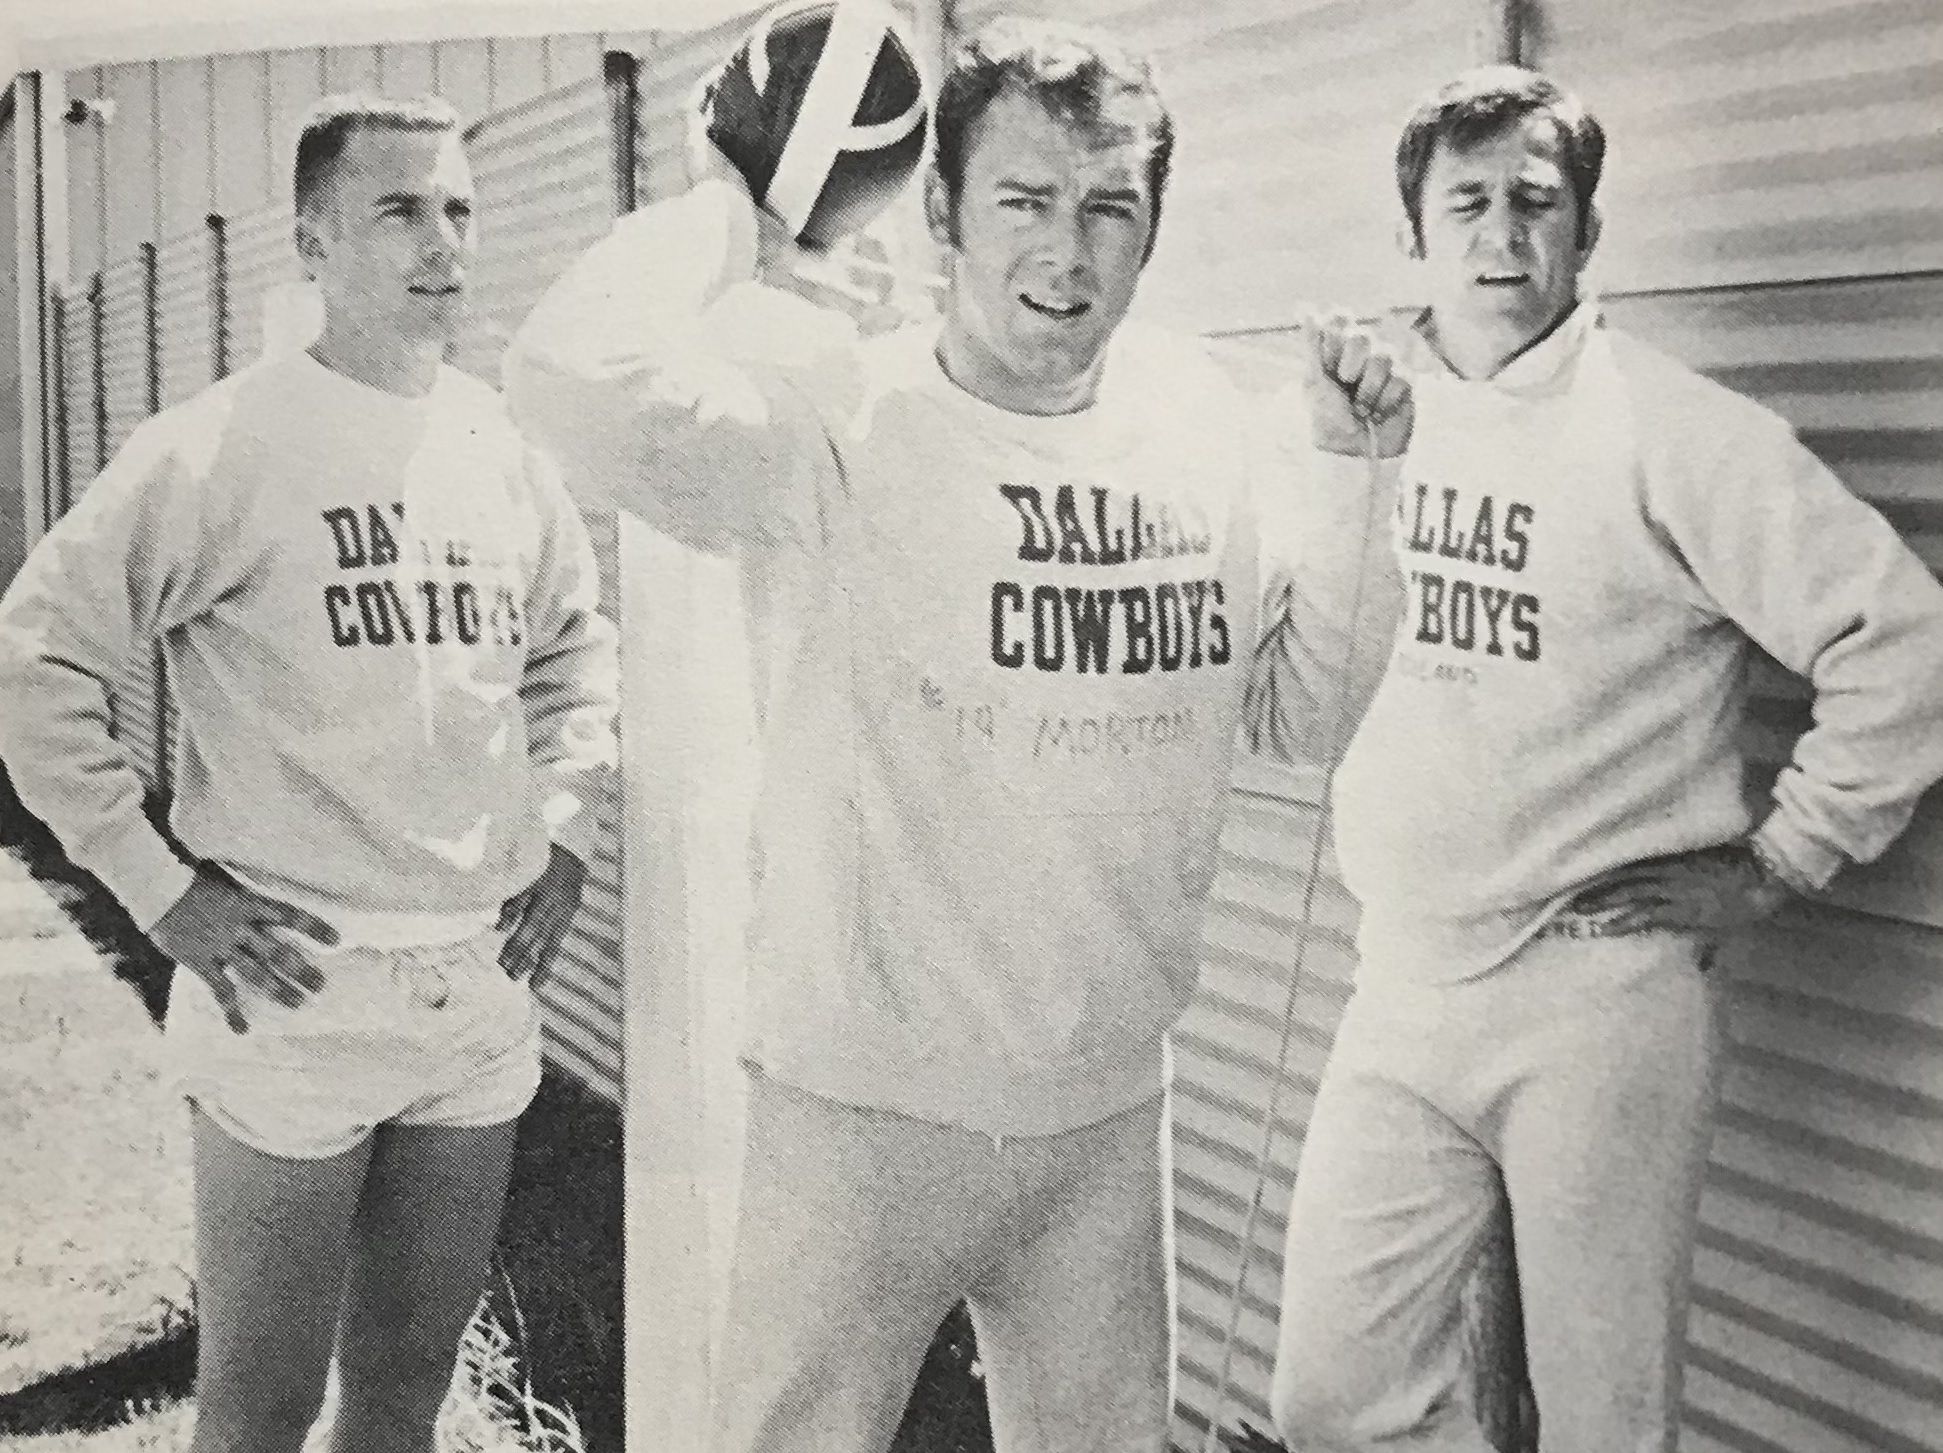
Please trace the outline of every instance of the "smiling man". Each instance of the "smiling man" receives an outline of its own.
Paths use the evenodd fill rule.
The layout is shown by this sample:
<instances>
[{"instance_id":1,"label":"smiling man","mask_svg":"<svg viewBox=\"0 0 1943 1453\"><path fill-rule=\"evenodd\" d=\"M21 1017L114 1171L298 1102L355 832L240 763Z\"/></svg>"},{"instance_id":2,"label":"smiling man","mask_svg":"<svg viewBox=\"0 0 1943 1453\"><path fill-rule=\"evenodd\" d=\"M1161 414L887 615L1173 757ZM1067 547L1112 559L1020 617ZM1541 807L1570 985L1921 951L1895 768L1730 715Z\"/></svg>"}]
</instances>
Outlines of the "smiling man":
<instances>
[{"instance_id":1,"label":"smiling man","mask_svg":"<svg viewBox=\"0 0 1943 1453\"><path fill-rule=\"evenodd\" d=\"M1274 1411L1293 1447L1487 1451L1460 1391L1460 1290L1502 1195L1510 1205L1544 1448L1592 1453L1662 1453L1675 1447L1691 1235L1710 1137L1721 987L1709 973L1720 942L1890 845L1943 764L1943 590L1884 520L1823 468L1780 419L1602 324L1582 279L1598 240L1603 131L1574 98L1535 72L1498 67L1461 76L1415 111L1396 151L1409 248L1429 299L1410 362L1418 414L1402 477L1395 541L1408 600L1388 672L1336 778L1336 826L1344 877L1364 905L1357 984L1313 1111L1291 1209ZM1748 667L1758 647L1809 681L1815 720L1762 803L1744 792Z\"/></svg>"},{"instance_id":2,"label":"smiling man","mask_svg":"<svg viewBox=\"0 0 1943 1453\"><path fill-rule=\"evenodd\" d=\"M461 1334L483 1286L504 1196L515 1123L540 1079L539 1027L532 993L579 902L591 775L613 761L614 631L598 615L596 570L578 514L547 465L523 445L492 390L440 361L461 323L475 240L472 184L454 112L442 102L337 97L318 103L295 150L296 253L324 300L323 331L308 351L268 358L146 422L35 551L0 608L0 749L23 797L175 963L164 1049L192 1106L198 1314L196 1453L297 1453L318 1411L335 1344L342 1378L333 1445L344 1453L427 1453ZM149 824L128 749L111 735L111 686L159 643L182 711L171 841Z\"/></svg>"},{"instance_id":3,"label":"smiling man","mask_svg":"<svg viewBox=\"0 0 1943 1453\"><path fill-rule=\"evenodd\" d=\"M760 655L765 761L755 832L760 874L750 946L750 1127L712 1442L718 1453L878 1453L890 1444L930 1340L955 1301L970 1300L1001 1453L1158 1450L1167 1436L1170 1366L1161 1103L1164 1040L1192 992L1256 609L1257 496L1290 483L1262 475L1238 403L1196 348L1123 324L1156 234L1172 145L1171 123L1142 63L1092 34L1047 24L998 22L965 43L942 84L924 209L949 271L942 321L863 342L828 314L748 280L758 255L789 252L736 179L718 177L622 222L535 308L512 353L507 383L522 418L564 456L575 488L625 504L689 543L739 555ZM1392 455L1406 436L1405 394L1364 342L1335 336L1312 398L1314 435L1325 448L1361 452L1369 414ZM1360 458L1315 465L1360 479Z\"/></svg>"}]
</instances>

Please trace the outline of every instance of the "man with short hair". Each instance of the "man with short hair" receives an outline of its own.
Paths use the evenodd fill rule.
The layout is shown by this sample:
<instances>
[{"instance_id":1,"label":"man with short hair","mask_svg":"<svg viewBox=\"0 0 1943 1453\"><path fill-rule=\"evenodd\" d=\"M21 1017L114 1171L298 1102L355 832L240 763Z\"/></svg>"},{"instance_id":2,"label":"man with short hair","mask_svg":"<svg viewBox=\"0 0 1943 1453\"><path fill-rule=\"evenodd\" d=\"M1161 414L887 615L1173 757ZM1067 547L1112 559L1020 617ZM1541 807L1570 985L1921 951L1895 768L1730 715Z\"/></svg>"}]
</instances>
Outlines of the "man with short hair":
<instances>
[{"instance_id":1,"label":"man with short hair","mask_svg":"<svg viewBox=\"0 0 1943 1453\"><path fill-rule=\"evenodd\" d=\"M483 1288L507 1182L515 1122L540 1080L538 1021L530 985L546 968L580 899L592 775L613 760L614 631L597 613L597 576L581 520L550 468L521 442L495 392L441 362L461 322L475 238L472 185L455 114L442 102L334 96L309 116L295 155L296 251L323 299L323 332L307 350L268 358L142 424L73 510L39 543L0 609L0 746L24 800L178 966L164 1047L193 1115L199 1342L195 1453L297 1453L318 1411L334 1346L341 1377L333 1445L344 1453L427 1453L461 1334ZM147 822L129 751L110 734L110 683L159 641L182 713L171 842Z\"/></svg>"},{"instance_id":2,"label":"man with short hair","mask_svg":"<svg viewBox=\"0 0 1943 1453\"><path fill-rule=\"evenodd\" d=\"M570 461L569 479L695 545L739 553L759 646L766 757L757 817L748 1147L713 1435L717 1453L873 1453L888 1447L938 1323L961 1297L973 1309L997 1447L1006 1453L1160 1449L1166 1440L1171 1366L1162 1134L1163 1043L1192 992L1256 609L1256 495L1287 484L1261 475L1236 398L1195 347L1122 325L1155 236L1173 129L1144 64L1090 33L1044 23L995 22L954 57L936 107L937 167L925 178L925 212L950 274L941 323L862 342L828 315L745 282L758 251L789 251L735 178L718 178L625 220L539 304L511 353L507 386L524 421ZM1369 427L1395 455L1408 431L1404 394L1366 340L1333 334L1325 353L1334 380L1312 390L1316 441L1355 474Z\"/></svg>"},{"instance_id":3,"label":"man with short hair","mask_svg":"<svg viewBox=\"0 0 1943 1453\"><path fill-rule=\"evenodd\" d=\"M1719 1059L1717 945L1891 844L1943 766L1943 590L1883 519L1818 464L1781 419L1603 325L1581 278L1598 240L1603 131L1577 100L1536 72L1502 66L1465 74L1422 103L1396 150L1407 232L1430 299L1406 354L1418 409L1398 502L1395 544L1407 600L1389 669L1336 778L1336 832L1345 879L1363 903L1359 977L1313 1111L1291 1208L1274 1410L1292 1447L1487 1450L1461 1394L1459 1293L1498 1199L1510 1199L1531 1368L1546 1449L1633 1453L1674 1448L1691 1247ZM1758 808L1743 793L1747 667L1758 646L1812 684L1816 719Z\"/></svg>"}]
</instances>

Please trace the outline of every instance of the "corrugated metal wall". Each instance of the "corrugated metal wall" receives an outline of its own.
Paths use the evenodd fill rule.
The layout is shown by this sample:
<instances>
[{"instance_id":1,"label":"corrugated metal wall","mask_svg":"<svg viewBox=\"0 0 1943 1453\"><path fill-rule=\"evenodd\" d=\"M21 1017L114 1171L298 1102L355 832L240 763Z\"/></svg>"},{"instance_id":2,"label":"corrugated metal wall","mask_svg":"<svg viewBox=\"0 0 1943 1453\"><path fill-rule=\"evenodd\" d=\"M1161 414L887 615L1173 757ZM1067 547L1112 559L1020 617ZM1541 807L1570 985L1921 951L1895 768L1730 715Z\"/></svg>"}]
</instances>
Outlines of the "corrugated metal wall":
<instances>
[{"instance_id":1,"label":"corrugated metal wall","mask_svg":"<svg viewBox=\"0 0 1943 1453\"><path fill-rule=\"evenodd\" d=\"M1732 0L1705 8L1664 0L1618 9L1589 0L1544 0L1526 8L1528 57L1582 88L1613 135L1598 278L1614 321L1788 415L1814 450L1893 520L1932 566L1943 566L1943 73L1943 12L1925 0ZM1701 1236L1684 1448L1753 1451L1943 1450L1943 975L1943 903L1943 808L1933 801L1884 864L1846 877L1836 907L1814 908L1735 955L1734 1050ZM1413 5L1377 12L1352 4L1230 0L1187 10L1136 0L1088 0L1077 14L1152 52L1182 132L1178 168L1141 307L1170 321L1275 346L1309 302L1374 312L1409 300L1414 284L1390 243L1397 220L1389 153L1411 100L1470 61L1485 6ZM1181 1319L1180 1447L1199 1447L1218 1366L1288 988L1321 772L1252 761L1240 769L1199 996L1176 1038L1174 1096ZM1225 1423L1265 1426L1283 1219L1311 1097L1353 972L1354 904L1325 860L1263 1206L1246 1281ZM1804 724L1800 689L1769 672L1758 712L1761 755L1773 762ZM967 24L995 10L1054 6L965 6Z\"/></svg>"},{"instance_id":2,"label":"corrugated metal wall","mask_svg":"<svg viewBox=\"0 0 1943 1453\"><path fill-rule=\"evenodd\" d=\"M488 117L475 129L468 146L477 191L482 241L474 273L473 327L459 349L459 362L496 385L504 346L541 292L577 254L607 230L617 212L609 101L598 65L593 73ZM549 1046L556 1059L617 1102L623 1092L623 1001L620 803L612 793L595 805L600 829L580 911L541 994L546 1007ZM603 608L618 620L612 514L588 520L603 576Z\"/></svg>"},{"instance_id":3,"label":"corrugated metal wall","mask_svg":"<svg viewBox=\"0 0 1943 1453\"><path fill-rule=\"evenodd\" d=\"M145 241L195 230L210 213L236 217L288 199L290 159L303 113L320 95L350 89L372 89L395 95L434 91L445 96L469 122L516 107L538 95L600 75L603 50L629 48L629 38L591 33L528 39L487 39L274 51L90 67L67 76L69 95L110 99L116 107L112 121L67 126L68 196L72 226L72 276L83 277Z\"/></svg>"},{"instance_id":4,"label":"corrugated metal wall","mask_svg":"<svg viewBox=\"0 0 1943 1453\"><path fill-rule=\"evenodd\" d=\"M1894 0L1801 0L1694 7L1655 0L1618 15L1591 0L1549 0L1540 58L1580 85L1615 134L1604 277L1612 319L1782 413L1857 493L1878 505L1933 568L1943 567L1943 73L1943 10ZM1832 898L1744 945L1732 956L1731 1053L1699 1240L1683 1447L1694 1453L1777 1449L1795 1453L1937 1453L1943 1441L1943 797L1934 793L1884 863L1845 875ZM1802 687L1770 670L1756 727L1757 754L1776 763L1807 721Z\"/></svg>"},{"instance_id":5,"label":"corrugated metal wall","mask_svg":"<svg viewBox=\"0 0 1943 1453\"><path fill-rule=\"evenodd\" d=\"M0 589L12 579L24 557L27 500L22 487L23 369L19 346L19 249L14 213L17 179L15 118L11 100L0 102L0 341L0 460Z\"/></svg>"},{"instance_id":6,"label":"corrugated metal wall","mask_svg":"<svg viewBox=\"0 0 1943 1453\"><path fill-rule=\"evenodd\" d=\"M1546 0L1537 7L1537 59L1573 81L1607 124L1613 144L1603 287L1618 291L1905 273L1943 268L1943 137L1939 137L1937 99L1943 78L1937 7L1926 0L1726 0L1705 6L1658 0L1615 7L1592 0Z\"/></svg>"},{"instance_id":7,"label":"corrugated metal wall","mask_svg":"<svg viewBox=\"0 0 1943 1453\"><path fill-rule=\"evenodd\" d=\"M1279 1313L1283 1249L1296 1149L1309 1118L1319 1074L1348 998L1355 965L1356 904L1340 884L1326 848L1300 981L1294 984L1294 1027L1274 1128L1275 1139L1245 1279L1236 1286L1269 1100L1283 1065L1280 1050L1297 952L1308 862L1319 823L1320 770L1282 767L1251 758L1240 766L1223 840L1224 860L1205 937L1202 986L1174 1038L1172 1095L1176 1255L1179 1290L1178 1447L1198 1447L1216 1398L1234 1297L1243 1303L1223 1400L1223 1426L1270 1428L1267 1399Z\"/></svg>"},{"instance_id":8,"label":"corrugated metal wall","mask_svg":"<svg viewBox=\"0 0 1943 1453\"><path fill-rule=\"evenodd\" d=\"M456 350L456 361L497 385L499 357L512 330L550 279L612 221L616 203L609 113L602 66L604 36L581 35L526 42L486 41L237 56L101 68L72 79L76 93L112 96L127 105L108 130L71 134L76 285L63 290L63 455L70 498L77 497L140 421L261 355L268 298L276 288L298 282L288 197L288 156L303 109L326 90L366 85L396 94L441 86L455 104L498 102L471 131L469 151L480 196L481 249L475 274L475 324ZM619 807L611 798L596 806L601 832L581 911L542 994L551 1055L617 1102L622 1094ZM166 792L176 721L155 659L146 653L119 674L112 693L115 724L152 788ZM596 539L612 594L612 522ZM229 213L211 207L226 199L246 199ZM100 289L98 346L91 289ZM164 219L173 227L151 244Z\"/></svg>"}]
</instances>

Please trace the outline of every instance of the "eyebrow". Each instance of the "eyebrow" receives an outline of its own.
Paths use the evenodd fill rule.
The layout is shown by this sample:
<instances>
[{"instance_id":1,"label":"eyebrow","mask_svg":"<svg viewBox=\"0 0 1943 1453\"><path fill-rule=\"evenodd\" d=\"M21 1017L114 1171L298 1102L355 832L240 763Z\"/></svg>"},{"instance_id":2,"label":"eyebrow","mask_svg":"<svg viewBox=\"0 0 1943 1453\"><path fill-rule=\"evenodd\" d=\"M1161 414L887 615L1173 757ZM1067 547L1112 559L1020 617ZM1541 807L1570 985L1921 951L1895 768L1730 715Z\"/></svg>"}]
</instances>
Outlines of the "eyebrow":
<instances>
[{"instance_id":1,"label":"eyebrow","mask_svg":"<svg viewBox=\"0 0 1943 1453\"><path fill-rule=\"evenodd\" d=\"M404 191L395 191L378 196L371 204L374 209L401 204L417 206L430 202L430 195ZM457 204L471 207L475 205L475 196L471 193L454 193L445 198L445 206Z\"/></svg>"},{"instance_id":2,"label":"eyebrow","mask_svg":"<svg viewBox=\"0 0 1943 1453\"><path fill-rule=\"evenodd\" d=\"M1051 198L1055 193L1055 188L1049 185L1029 183L1009 178L1001 178L996 184L997 188L1040 198Z\"/></svg>"},{"instance_id":3,"label":"eyebrow","mask_svg":"<svg viewBox=\"0 0 1943 1453\"><path fill-rule=\"evenodd\" d=\"M1122 202L1137 206L1142 199L1142 192L1133 188L1116 188L1090 194L1089 200L1097 202Z\"/></svg>"}]
</instances>

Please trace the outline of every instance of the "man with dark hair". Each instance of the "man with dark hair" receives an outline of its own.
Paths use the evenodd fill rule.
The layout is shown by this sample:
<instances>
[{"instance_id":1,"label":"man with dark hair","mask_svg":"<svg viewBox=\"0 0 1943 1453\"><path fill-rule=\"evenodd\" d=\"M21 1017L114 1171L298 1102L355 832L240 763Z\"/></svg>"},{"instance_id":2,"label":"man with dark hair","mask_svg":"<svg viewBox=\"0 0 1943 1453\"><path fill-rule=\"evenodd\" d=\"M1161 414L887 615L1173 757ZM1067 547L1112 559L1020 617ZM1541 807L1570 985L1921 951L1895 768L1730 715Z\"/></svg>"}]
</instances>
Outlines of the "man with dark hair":
<instances>
[{"instance_id":1,"label":"man with dark hair","mask_svg":"<svg viewBox=\"0 0 1943 1453\"><path fill-rule=\"evenodd\" d=\"M975 46L968 48L944 80L936 106L935 175L950 204L945 225L956 243L955 200L963 188L970 140L977 120L1023 71L1032 75L1035 95L1049 112L1078 124L1088 124L1110 105L1127 111L1127 120L1139 129L1145 151L1146 185L1154 214L1147 241L1147 257L1158 238L1158 226L1174 149L1173 119L1151 87L1136 79L1145 75L1145 65L1131 53L1100 37L1091 45L1062 52L1057 46L1036 50L1041 37L1032 27L998 24L988 28Z\"/></svg>"},{"instance_id":2,"label":"man with dark hair","mask_svg":"<svg viewBox=\"0 0 1943 1453\"><path fill-rule=\"evenodd\" d=\"M863 342L830 315L747 281L759 255L788 264L787 240L730 175L624 220L535 309L509 357L508 388L523 419L564 457L571 481L695 545L739 555L758 649L765 757L755 831L760 864L751 945L750 1127L713 1429L717 1453L879 1453L890 1444L929 1342L955 1301L970 1301L996 1438L1003 1453L1158 1450L1166 1443L1171 1368L1161 1103L1164 1040L1192 992L1255 615L1258 495L1289 486L1259 467L1238 402L1196 346L1122 325L1154 238L1168 120L1144 66L1082 30L999 22L954 58L937 113L942 166L925 178L925 210L949 271L942 321ZM1359 473L1368 429L1395 455L1408 431L1403 391L1363 339L1331 335L1310 394L1319 470Z\"/></svg>"},{"instance_id":3,"label":"man with dark hair","mask_svg":"<svg viewBox=\"0 0 1943 1453\"><path fill-rule=\"evenodd\" d=\"M1397 151L1406 230L1430 302L1409 343L1418 419L1403 470L1394 541L1407 601L1388 671L1336 777L1336 835L1345 879L1363 903L1358 982L1319 1092L1291 1205L1274 1413L1294 1447L1487 1451L1460 1391L1460 1291L1499 1201L1509 1198L1544 1448L1639 1453L1674 1448L1693 1226L1708 1149L1720 1037L1713 965L1720 942L1889 846L1943 766L1943 590L1887 523L1821 466L1781 419L1603 325L1581 279L1597 241L1603 133L1579 103L1542 75L1502 66L1461 76L1417 110ZM1815 720L1759 806L1744 792L1748 662L1758 646L1812 685Z\"/></svg>"},{"instance_id":4,"label":"man with dark hair","mask_svg":"<svg viewBox=\"0 0 1943 1453\"><path fill-rule=\"evenodd\" d=\"M307 350L268 358L147 421L34 552L0 608L0 748L25 800L175 963L164 1052L192 1109L198 1317L196 1453L298 1453L319 1410L334 1349L341 1378L332 1445L342 1453L428 1453L462 1331L483 1288L506 1187L515 1122L540 1080L539 1021L529 985L545 970L580 899L591 775L612 761L615 655L583 526L555 474L522 443L494 392L441 362L461 320L474 239L472 184L453 113L441 103L335 97L318 104L298 144L296 252L323 297L323 332ZM110 684L159 643L182 711L171 842L148 823L130 754L111 734Z\"/></svg>"}]
</instances>

